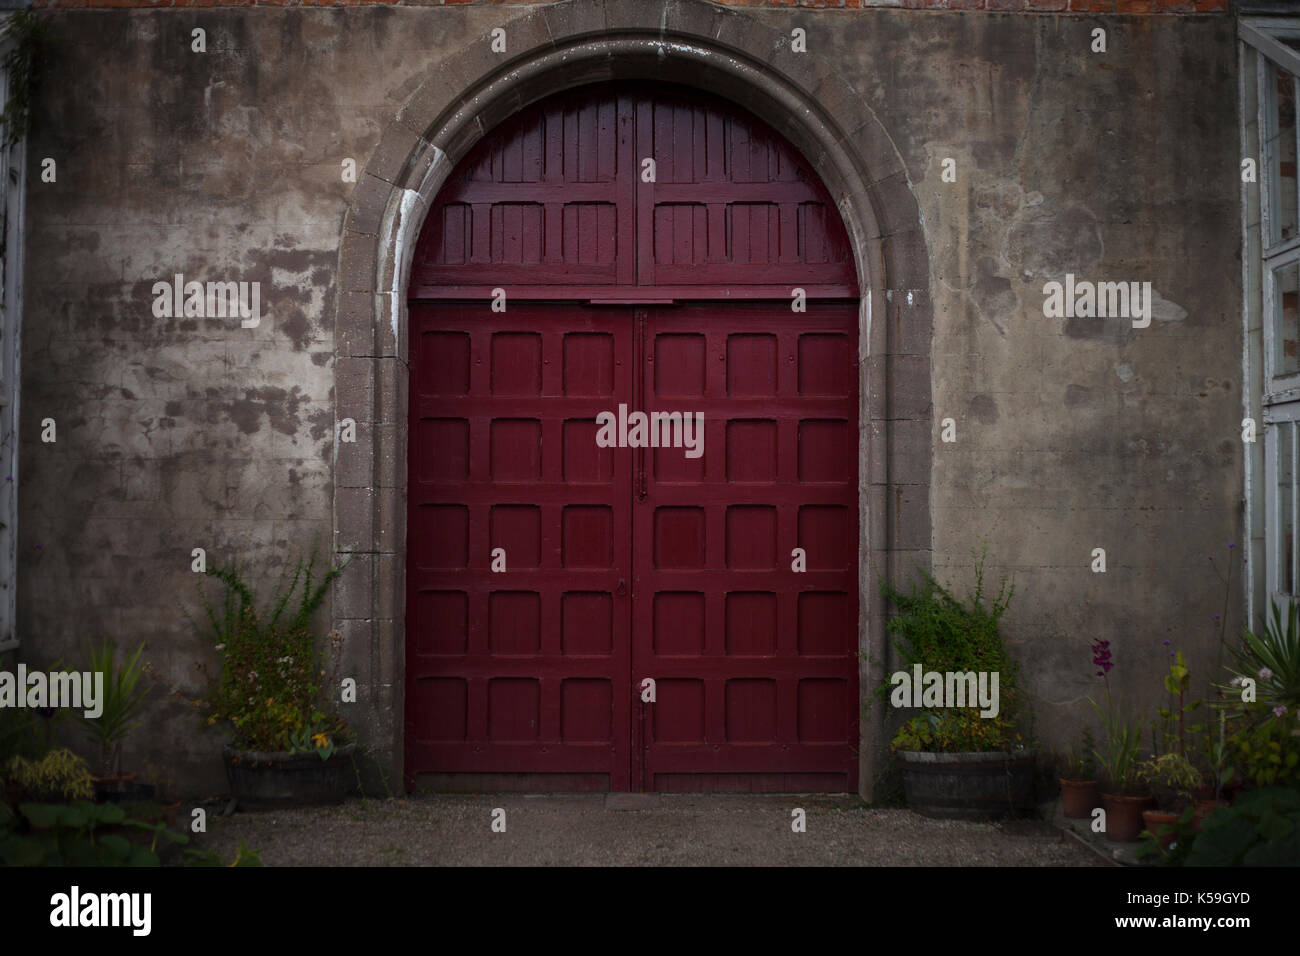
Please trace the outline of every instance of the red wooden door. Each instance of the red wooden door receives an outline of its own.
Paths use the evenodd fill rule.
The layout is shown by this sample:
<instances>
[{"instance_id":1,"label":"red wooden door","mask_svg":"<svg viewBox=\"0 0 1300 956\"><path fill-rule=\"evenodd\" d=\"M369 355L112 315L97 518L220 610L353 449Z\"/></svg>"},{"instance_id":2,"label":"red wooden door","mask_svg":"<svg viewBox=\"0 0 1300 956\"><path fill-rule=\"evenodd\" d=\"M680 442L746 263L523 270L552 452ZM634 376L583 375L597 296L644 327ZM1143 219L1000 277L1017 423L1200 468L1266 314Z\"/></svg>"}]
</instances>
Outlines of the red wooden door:
<instances>
[{"instance_id":1,"label":"red wooden door","mask_svg":"<svg viewBox=\"0 0 1300 956\"><path fill-rule=\"evenodd\" d=\"M632 475L630 458L597 446L594 409L632 402L630 363L632 324L619 312L572 305L520 305L498 316L478 304L411 307L412 340L407 595L407 777L427 772L478 790L524 783L561 789L627 789L629 785L629 597Z\"/></svg>"},{"instance_id":2,"label":"red wooden door","mask_svg":"<svg viewBox=\"0 0 1300 956\"><path fill-rule=\"evenodd\" d=\"M856 306L818 305L796 314L786 304L738 303L721 310L713 305L651 310L646 320L642 407L650 411L701 411L705 425L705 454L693 460L674 447L641 451L634 528L633 672L656 679L656 702L638 702L644 761L637 776L647 790L853 791L857 785L857 421ZM803 550L802 570L796 570L795 548Z\"/></svg>"},{"instance_id":3,"label":"red wooden door","mask_svg":"<svg viewBox=\"0 0 1300 956\"><path fill-rule=\"evenodd\" d=\"M856 788L857 666L857 286L843 227L823 186L790 145L754 118L716 98L659 86L600 85L544 101L503 124L461 163L434 204L416 250L412 276L406 687L406 781L467 788L575 789L852 790ZM698 459L677 448L598 447L596 415L626 411L703 414L705 442ZM795 285L808 295L807 311L791 311ZM791 570L793 548L806 550L806 572ZM640 700L644 679L656 680L655 702ZM495 548L504 549L505 571L492 570ZM507 295L504 313L488 306L501 290Z\"/></svg>"}]
</instances>

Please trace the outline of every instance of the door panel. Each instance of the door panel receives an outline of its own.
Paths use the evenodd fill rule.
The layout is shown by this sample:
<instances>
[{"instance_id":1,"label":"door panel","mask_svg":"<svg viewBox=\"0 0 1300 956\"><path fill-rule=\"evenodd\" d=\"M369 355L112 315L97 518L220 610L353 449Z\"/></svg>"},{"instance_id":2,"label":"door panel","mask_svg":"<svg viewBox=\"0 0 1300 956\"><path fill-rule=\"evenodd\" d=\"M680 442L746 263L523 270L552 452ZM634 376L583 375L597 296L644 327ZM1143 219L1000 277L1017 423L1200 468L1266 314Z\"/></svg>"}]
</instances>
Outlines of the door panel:
<instances>
[{"instance_id":1,"label":"door panel","mask_svg":"<svg viewBox=\"0 0 1300 956\"><path fill-rule=\"evenodd\" d=\"M632 462L595 442L595 412L632 401L632 324L624 310L594 310L572 305L512 305L507 314L492 313L486 303L411 306L412 343L407 594L407 777L438 773L441 786L509 780L534 789L627 789L629 784L629 643ZM505 571L492 571L493 549L504 550Z\"/></svg>"},{"instance_id":2,"label":"door panel","mask_svg":"<svg viewBox=\"0 0 1300 956\"><path fill-rule=\"evenodd\" d=\"M658 684L655 704L637 702L644 736L636 783L654 790L854 790L857 777L857 440L856 307L812 304L806 313L792 313L785 302L652 310L645 321L640 404L647 412L703 412L705 425L704 455L693 462L682 449L660 448L640 452L645 474L634 512L633 674L636 681L652 676ZM806 551L807 571L791 571L794 548Z\"/></svg>"}]
</instances>

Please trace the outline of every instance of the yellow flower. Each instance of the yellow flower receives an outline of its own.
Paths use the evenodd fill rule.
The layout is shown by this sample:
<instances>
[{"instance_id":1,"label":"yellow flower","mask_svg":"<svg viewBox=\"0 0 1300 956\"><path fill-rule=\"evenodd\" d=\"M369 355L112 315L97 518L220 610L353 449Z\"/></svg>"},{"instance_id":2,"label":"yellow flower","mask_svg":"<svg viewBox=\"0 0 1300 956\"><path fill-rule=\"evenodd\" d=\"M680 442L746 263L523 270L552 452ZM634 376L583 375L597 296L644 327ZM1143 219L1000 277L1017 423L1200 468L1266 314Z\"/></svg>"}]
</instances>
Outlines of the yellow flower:
<instances>
[{"instance_id":1,"label":"yellow flower","mask_svg":"<svg viewBox=\"0 0 1300 956\"><path fill-rule=\"evenodd\" d=\"M329 740L328 735L324 732L320 732L311 736L311 738L318 748L323 748L329 745Z\"/></svg>"}]
</instances>

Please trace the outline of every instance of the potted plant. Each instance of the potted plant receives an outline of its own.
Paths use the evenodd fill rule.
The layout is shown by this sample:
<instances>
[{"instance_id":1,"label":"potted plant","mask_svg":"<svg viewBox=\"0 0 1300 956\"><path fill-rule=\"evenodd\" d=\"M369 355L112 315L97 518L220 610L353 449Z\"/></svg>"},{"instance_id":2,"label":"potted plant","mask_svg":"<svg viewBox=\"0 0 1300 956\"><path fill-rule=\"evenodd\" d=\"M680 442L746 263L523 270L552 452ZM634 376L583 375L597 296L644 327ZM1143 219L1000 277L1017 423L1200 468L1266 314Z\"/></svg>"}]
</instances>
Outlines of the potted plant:
<instances>
[{"instance_id":1,"label":"potted plant","mask_svg":"<svg viewBox=\"0 0 1300 956\"><path fill-rule=\"evenodd\" d=\"M38 759L27 759L20 756L13 757L5 769L5 779L12 788L15 806L25 800L43 802L64 801L89 799L93 793L93 778L84 759L66 748L56 748Z\"/></svg>"},{"instance_id":2,"label":"potted plant","mask_svg":"<svg viewBox=\"0 0 1300 956\"><path fill-rule=\"evenodd\" d=\"M1199 830L1206 816L1218 808L1232 805L1232 790L1237 784L1236 769L1233 765L1227 732L1228 708L1222 705L1218 710L1217 734L1207 727L1203 736L1200 765L1204 782L1201 788L1193 792L1195 829Z\"/></svg>"},{"instance_id":3,"label":"potted plant","mask_svg":"<svg viewBox=\"0 0 1300 956\"><path fill-rule=\"evenodd\" d=\"M976 561L974 590L968 601L958 600L929 575L907 595L884 582L881 590L900 612L887 623L902 660L914 674L967 675L996 689L996 705L984 708L952 700L924 701L920 714L904 722L893 738L891 749L899 758L908 806L917 812L936 817L979 818L1029 811L1035 807L1034 752L1025 748L1020 730L1016 663L1007 653L998 625L1014 590L1004 578L997 595L986 604L983 585L983 555ZM878 690L897 707L912 706L900 689L899 671Z\"/></svg>"},{"instance_id":4,"label":"potted plant","mask_svg":"<svg viewBox=\"0 0 1300 956\"><path fill-rule=\"evenodd\" d=\"M1064 755L1060 765L1059 779L1064 817L1075 819L1085 819L1090 817L1093 809L1098 806L1097 768L1095 754L1095 743L1091 731L1085 728L1080 749Z\"/></svg>"},{"instance_id":5,"label":"potted plant","mask_svg":"<svg viewBox=\"0 0 1300 956\"><path fill-rule=\"evenodd\" d=\"M1143 809L1142 816L1146 831L1156 838L1163 849L1167 849L1175 834L1174 827L1186 809L1192 805L1192 793L1203 785L1202 775L1185 755L1175 752L1169 752L1138 765L1137 778L1147 784L1157 805L1155 809Z\"/></svg>"},{"instance_id":6,"label":"potted plant","mask_svg":"<svg viewBox=\"0 0 1300 956\"><path fill-rule=\"evenodd\" d=\"M105 641L101 648L91 645L89 652L89 673L102 675L103 687L100 713L97 717L76 716L88 735L98 746L100 753L100 774L96 779L96 793L101 800L148 799L152 794L152 787L135 783L137 773L122 773L121 750L123 741L139 723L137 719L150 688L145 679L145 665L140 659L145 646L142 642L123 662L120 668L116 666L116 647L112 641Z\"/></svg>"},{"instance_id":7,"label":"potted plant","mask_svg":"<svg viewBox=\"0 0 1300 956\"><path fill-rule=\"evenodd\" d=\"M346 723L326 701L319 682L325 677L324 654L310 621L345 565L329 569L315 581L316 561L314 553L308 560L298 559L282 577L268 605L259 607L255 594L235 567L207 571L223 585L221 604L206 607L207 630L221 659L221 674L212 692L209 723L228 722L234 738L223 752L232 796L239 806L250 810L340 802L350 790L351 758L356 747Z\"/></svg>"},{"instance_id":8,"label":"potted plant","mask_svg":"<svg viewBox=\"0 0 1300 956\"><path fill-rule=\"evenodd\" d=\"M1108 839L1118 842L1133 842L1138 840L1143 827L1141 812L1149 807L1151 800L1149 792L1137 776L1137 769L1140 739L1139 724L1122 721L1118 716L1112 703L1107 675L1113 664L1108 640L1098 640L1092 644L1093 662L1098 668L1097 674L1106 681L1106 705L1104 709L1090 699L1105 729L1105 752L1098 751L1095 756L1104 769L1104 786L1101 793L1102 805L1106 815L1105 831Z\"/></svg>"}]
</instances>

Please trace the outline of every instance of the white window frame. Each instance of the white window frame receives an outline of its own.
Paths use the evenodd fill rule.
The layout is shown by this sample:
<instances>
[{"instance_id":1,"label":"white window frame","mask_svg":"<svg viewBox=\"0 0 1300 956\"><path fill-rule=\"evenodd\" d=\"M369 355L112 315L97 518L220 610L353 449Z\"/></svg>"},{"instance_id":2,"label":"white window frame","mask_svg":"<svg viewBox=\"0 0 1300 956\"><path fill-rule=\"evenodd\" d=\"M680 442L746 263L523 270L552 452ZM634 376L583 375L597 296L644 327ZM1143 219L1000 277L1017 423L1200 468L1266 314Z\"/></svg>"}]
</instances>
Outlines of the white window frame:
<instances>
[{"instance_id":1,"label":"white window frame","mask_svg":"<svg viewBox=\"0 0 1300 956\"><path fill-rule=\"evenodd\" d=\"M1259 211L1258 233L1252 237L1248 228L1250 189L1243 183L1243 372L1243 411L1247 418L1258 416L1263 447L1261 456L1246 445L1245 476L1246 537L1243 553L1263 558L1263 581L1252 563L1247 565L1246 610L1252 625L1256 614L1256 588L1263 585L1262 597L1282 602L1300 597L1300 372L1276 376L1278 345L1275 333L1275 272L1294 263L1300 269L1300 176L1296 188L1296 235L1273 242L1273 217L1277 200L1271 195L1281 156L1272 144L1276 108L1276 83L1270 82L1272 66L1292 75L1297 164L1300 168L1300 52L1281 40L1300 40L1300 17L1243 17L1238 20L1238 36L1242 43L1243 68L1246 46L1254 50L1255 76L1242 72L1243 150L1256 156ZM1290 580L1283 581L1285 548L1281 515L1282 494L1290 494L1292 567ZM1278 460L1280 438L1285 432L1290 437L1291 479L1288 491L1279 489ZM1263 481L1262 556L1258 550L1254 512L1257 505L1254 472L1259 467ZM1256 110L1254 142L1246 140L1246 83L1253 83ZM1259 326L1251 324L1253 310Z\"/></svg>"},{"instance_id":2,"label":"white window frame","mask_svg":"<svg viewBox=\"0 0 1300 956\"><path fill-rule=\"evenodd\" d=\"M1258 178L1260 187L1260 241L1263 290L1262 313L1264 337L1264 398L1266 403L1274 399L1287 400L1293 390L1300 394L1300 371L1287 375L1276 375L1277 349L1274 320L1275 316L1274 273L1291 264L1300 264L1300 178L1296 189L1296 234L1275 243L1272 239L1273 223L1271 213L1275 206L1271 188L1280 162L1278 151L1271 147L1273 120L1276 109L1276 87L1270 80L1270 67L1275 66L1285 70L1292 76L1294 106L1297 112L1294 133L1296 140L1296 162L1300 166L1300 54L1276 39L1279 35L1300 39L1300 23L1294 20L1242 21L1239 27L1244 37L1264 55L1256 56L1256 77L1259 112Z\"/></svg>"},{"instance_id":3,"label":"white window frame","mask_svg":"<svg viewBox=\"0 0 1300 956\"><path fill-rule=\"evenodd\" d=\"M1264 494L1266 549L1269 556L1266 567L1266 589L1270 599L1280 602L1300 593L1300 401L1276 405L1266 405L1263 411L1265 423L1264 428L1265 480ZM1282 502L1277 478L1280 437L1289 431L1289 451L1291 469L1290 498L1292 532L1292 568L1290 581L1282 581L1281 557L1285 552L1282 541L1283 529L1281 518Z\"/></svg>"}]
</instances>

